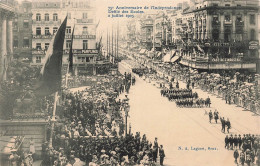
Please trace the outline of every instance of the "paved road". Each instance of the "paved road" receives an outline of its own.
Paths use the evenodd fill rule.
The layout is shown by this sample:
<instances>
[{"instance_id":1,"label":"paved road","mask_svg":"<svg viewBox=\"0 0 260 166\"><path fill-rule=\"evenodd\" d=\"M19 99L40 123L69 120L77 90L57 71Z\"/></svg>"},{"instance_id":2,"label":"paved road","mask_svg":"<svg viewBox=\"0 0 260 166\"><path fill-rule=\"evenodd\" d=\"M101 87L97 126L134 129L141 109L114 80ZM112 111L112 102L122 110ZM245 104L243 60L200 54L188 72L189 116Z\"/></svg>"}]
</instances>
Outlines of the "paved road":
<instances>
[{"instance_id":1,"label":"paved road","mask_svg":"<svg viewBox=\"0 0 260 166\"><path fill-rule=\"evenodd\" d=\"M204 114L206 109L208 112L210 108L177 108L174 102L170 102L167 98L161 97L159 89L152 85L137 77L136 86L131 87L129 95L130 101L130 121L132 128L132 132L140 131L142 134L146 134L149 139L153 142L154 138L158 136L158 143L164 145L166 154L165 163L166 165L177 166L230 166L234 165L233 152L229 151L224 148L224 140L225 134L221 132L221 124L210 124L208 121L208 116ZM252 116L252 113L247 111L242 111L242 109L233 105L227 105L224 101L198 89L195 89L201 98L205 98L209 95L212 100L212 107L220 112L220 116L229 117L232 125L231 133L256 133L260 120L259 116ZM128 67L120 65L119 70L123 72L129 70ZM185 86L182 82L181 86Z\"/></svg>"}]
</instances>

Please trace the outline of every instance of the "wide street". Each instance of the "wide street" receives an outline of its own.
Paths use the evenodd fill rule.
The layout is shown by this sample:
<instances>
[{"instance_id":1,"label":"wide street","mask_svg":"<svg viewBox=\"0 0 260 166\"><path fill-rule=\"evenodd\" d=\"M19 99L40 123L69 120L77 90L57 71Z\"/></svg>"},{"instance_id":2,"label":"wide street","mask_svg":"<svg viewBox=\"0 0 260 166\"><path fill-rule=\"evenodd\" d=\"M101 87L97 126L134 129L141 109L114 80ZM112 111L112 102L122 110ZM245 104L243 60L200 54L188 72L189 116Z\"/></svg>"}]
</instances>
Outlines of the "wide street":
<instances>
[{"instance_id":1,"label":"wide street","mask_svg":"<svg viewBox=\"0 0 260 166\"><path fill-rule=\"evenodd\" d=\"M230 166L235 165L233 157L233 151L226 150L224 147L224 140L225 134L221 132L221 126L220 122L210 124L208 120L208 115L205 115L205 111L213 110L217 109L222 117L229 118L231 123L232 128L230 133L245 134L249 133L254 134L259 133L259 125L260 120L259 116L253 116L251 112L247 111L243 111L243 109L234 105L225 104L225 101L212 95L202 91L199 89L195 89L198 93L200 98L205 98L208 96L211 98L212 104L211 108L180 108L176 107L175 102L170 102L167 98L160 96L160 89L136 76L136 82L135 86L131 87L129 95L130 102L129 123L131 123L131 131L134 133L138 131L142 134L146 134L149 140L153 141L155 137L158 137L158 142L164 146L166 156L165 161L165 165L178 166ZM118 66L121 73L130 71L128 66L122 64ZM180 87L185 87L184 83L180 83Z\"/></svg>"}]
</instances>

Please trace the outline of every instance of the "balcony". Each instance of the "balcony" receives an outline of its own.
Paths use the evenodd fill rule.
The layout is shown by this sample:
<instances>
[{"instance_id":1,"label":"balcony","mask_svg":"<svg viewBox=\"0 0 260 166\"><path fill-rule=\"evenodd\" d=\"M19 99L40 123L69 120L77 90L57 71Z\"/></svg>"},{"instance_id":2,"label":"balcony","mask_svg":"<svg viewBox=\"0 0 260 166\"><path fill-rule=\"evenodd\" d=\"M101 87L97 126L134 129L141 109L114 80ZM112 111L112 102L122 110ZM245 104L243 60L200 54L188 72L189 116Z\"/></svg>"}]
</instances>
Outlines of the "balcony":
<instances>
[{"instance_id":1,"label":"balcony","mask_svg":"<svg viewBox=\"0 0 260 166\"><path fill-rule=\"evenodd\" d=\"M32 49L32 55L45 55L45 50L37 49L33 48L35 49Z\"/></svg>"},{"instance_id":2,"label":"balcony","mask_svg":"<svg viewBox=\"0 0 260 166\"><path fill-rule=\"evenodd\" d=\"M224 23L224 25L231 26L232 26L232 20L225 20Z\"/></svg>"},{"instance_id":3,"label":"balcony","mask_svg":"<svg viewBox=\"0 0 260 166\"><path fill-rule=\"evenodd\" d=\"M9 11L14 11L14 0L0 0L0 9L3 9Z\"/></svg>"},{"instance_id":4,"label":"balcony","mask_svg":"<svg viewBox=\"0 0 260 166\"><path fill-rule=\"evenodd\" d=\"M244 21L236 21L236 26L244 26Z\"/></svg>"},{"instance_id":5,"label":"balcony","mask_svg":"<svg viewBox=\"0 0 260 166\"><path fill-rule=\"evenodd\" d=\"M32 23L35 24L49 24L60 25L61 24L61 20L59 18L57 21L49 20L51 21L46 21L44 20L38 21L34 19L33 21L32 19Z\"/></svg>"},{"instance_id":6,"label":"balcony","mask_svg":"<svg viewBox=\"0 0 260 166\"><path fill-rule=\"evenodd\" d=\"M199 58L183 57L180 63L186 66L187 66L198 69L204 69L208 70L213 69L228 69L255 69L256 67L256 62L251 62L243 61L240 59L217 59L210 61L206 58Z\"/></svg>"},{"instance_id":7,"label":"balcony","mask_svg":"<svg viewBox=\"0 0 260 166\"><path fill-rule=\"evenodd\" d=\"M54 36L52 35L32 35L32 38L35 39L50 39Z\"/></svg>"},{"instance_id":8,"label":"balcony","mask_svg":"<svg viewBox=\"0 0 260 166\"><path fill-rule=\"evenodd\" d=\"M212 21L212 27L216 26L220 26L220 22L218 21Z\"/></svg>"},{"instance_id":9,"label":"balcony","mask_svg":"<svg viewBox=\"0 0 260 166\"><path fill-rule=\"evenodd\" d=\"M77 23L94 23L94 20L92 19L76 19L77 21Z\"/></svg>"}]
</instances>

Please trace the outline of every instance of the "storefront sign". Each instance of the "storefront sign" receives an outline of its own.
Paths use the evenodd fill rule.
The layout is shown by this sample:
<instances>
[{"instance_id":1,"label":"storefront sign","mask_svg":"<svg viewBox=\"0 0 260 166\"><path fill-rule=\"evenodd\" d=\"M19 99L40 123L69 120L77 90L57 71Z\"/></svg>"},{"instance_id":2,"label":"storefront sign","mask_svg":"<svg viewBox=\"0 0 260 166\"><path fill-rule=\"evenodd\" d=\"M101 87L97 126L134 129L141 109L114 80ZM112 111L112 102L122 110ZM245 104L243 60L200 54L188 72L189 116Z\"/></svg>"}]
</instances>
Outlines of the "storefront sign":
<instances>
[{"instance_id":1,"label":"storefront sign","mask_svg":"<svg viewBox=\"0 0 260 166\"><path fill-rule=\"evenodd\" d=\"M98 50L96 49L90 49L86 50L78 49L74 49L72 50L73 54L98 54ZM69 54L69 49L65 50L64 49L64 54Z\"/></svg>"}]
</instances>

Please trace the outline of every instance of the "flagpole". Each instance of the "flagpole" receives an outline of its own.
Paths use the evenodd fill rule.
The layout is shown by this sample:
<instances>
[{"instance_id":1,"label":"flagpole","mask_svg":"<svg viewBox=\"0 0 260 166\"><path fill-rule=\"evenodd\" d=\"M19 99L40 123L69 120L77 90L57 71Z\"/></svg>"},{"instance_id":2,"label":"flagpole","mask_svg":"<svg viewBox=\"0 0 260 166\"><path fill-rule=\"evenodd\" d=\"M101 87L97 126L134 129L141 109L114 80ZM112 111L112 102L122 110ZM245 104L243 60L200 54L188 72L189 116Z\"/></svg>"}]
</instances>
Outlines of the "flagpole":
<instances>
[{"instance_id":1,"label":"flagpole","mask_svg":"<svg viewBox=\"0 0 260 166\"><path fill-rule=\"evenodd\" d=\"M56 107L58 96L58 90L56 93L55 91L54 98L53 113L53 115L51 119L51 130L50 134L49 147L53 147L52 143L53 141L52 137L53 139L54 130L55 120L56 122L55 118L56 114Z\"/></svg>"}]
</instances>

